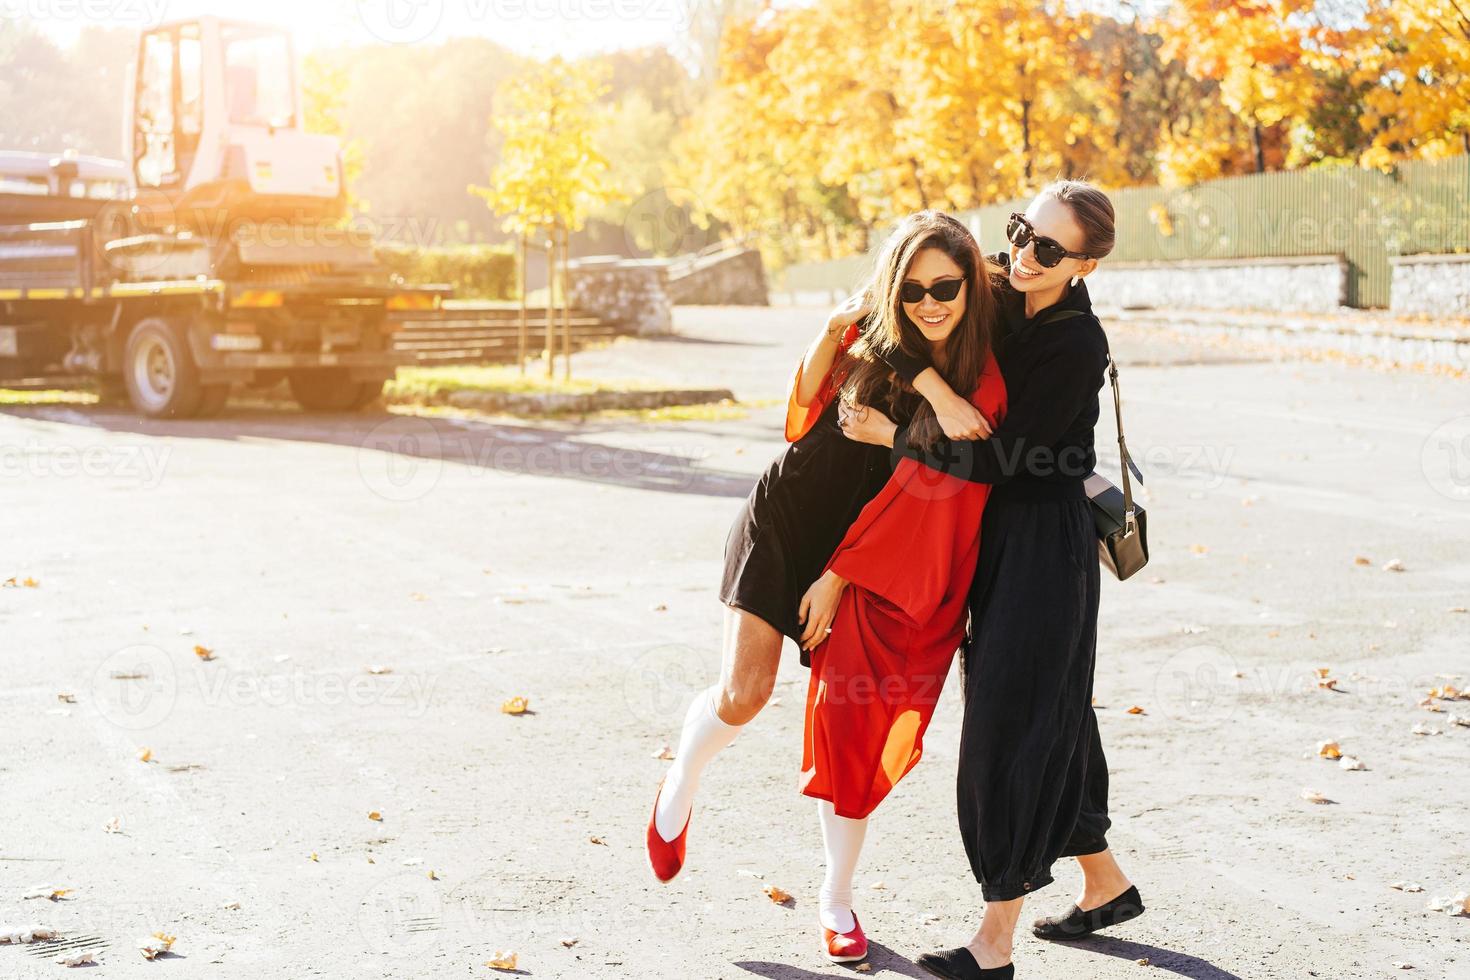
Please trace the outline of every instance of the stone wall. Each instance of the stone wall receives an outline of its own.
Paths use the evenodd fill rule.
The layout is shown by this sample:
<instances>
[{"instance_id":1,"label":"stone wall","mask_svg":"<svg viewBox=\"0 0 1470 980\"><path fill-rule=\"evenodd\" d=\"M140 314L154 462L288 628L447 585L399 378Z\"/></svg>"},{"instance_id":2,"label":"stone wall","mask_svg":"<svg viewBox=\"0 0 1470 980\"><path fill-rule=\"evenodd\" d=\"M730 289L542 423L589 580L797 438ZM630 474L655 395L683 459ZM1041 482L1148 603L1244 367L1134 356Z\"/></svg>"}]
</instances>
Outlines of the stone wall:
<instances>
[{"instance_id":1,"label":"stone wall","mask_svg":"<svg viewBox=\"0 0 1470 980\"><path fill-rule=\"evenodd\" d=\"M670 285L673 303L683 305L769 305L766 276L760 253L755 248L699 257L689 262L673 263Z\"/></svg>"},{"instance_id":2,"label":"stone wall","mask_svg":"<svg viewBox=\"0 0 1470 980\"><path fill-rule=\"evenodd\" d=\"M1297 257L1156 262L1105 262L1086 280L1094 303L1111 307L1260 310L1306 312L1332 312L1346 304L1349 269L1342 256L1309 256Z\"/></svg>"},{"instance_id":3,"label":"stone wall","mask_svg":"<svg viewBox=\"0 0 1470 980\"><path fill-rule=\"evenodd\" d=\"M641 260L602 256L574 259L569 264L569 293L572 306L597 316L605 323L629 333L642 336L672 333L672 298L669 286L667 263L661 260Z\"/></svg>"},{"instance_id":4,"label":"stone wall","mask_svg":"<svg viewBox=\"0 0 1470 980\"><path fill-rule=\"evenodd\" d=\"M1403 314L1423 314L1438 317L1470 317L1470 254L1396 256L1391 260L1392 270L1391 312Z\"/></svg>"}]
</instances>

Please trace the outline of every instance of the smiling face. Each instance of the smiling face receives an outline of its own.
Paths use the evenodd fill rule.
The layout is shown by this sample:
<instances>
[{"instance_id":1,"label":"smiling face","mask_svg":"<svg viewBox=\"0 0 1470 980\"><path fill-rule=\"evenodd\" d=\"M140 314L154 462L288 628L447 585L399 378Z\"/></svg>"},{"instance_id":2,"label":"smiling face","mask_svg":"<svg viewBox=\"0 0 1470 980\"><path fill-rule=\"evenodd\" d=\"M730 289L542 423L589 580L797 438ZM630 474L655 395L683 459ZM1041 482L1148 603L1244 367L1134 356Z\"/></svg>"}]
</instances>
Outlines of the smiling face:
<instances>
[{"instance_id":1,"label":"smiling face","mask_svg":"<svg viewBox=\"0 0 1470 980\"><path fill-rule=\"evenodd\" d=\"M1017 291L1034 292L1062 288L1075 276L1085 276L1096 267L1097 261L1090 259L1063 258L1056 267L1047 268L1036 261L1034 240L1021 249L1011 244L1009 282ZM1025 213L1037 236L1054 240L1070 252L1081 253L1087 250L1087 237L1069 205L1049 195L1043 195L1034 200Z\"/></svg>"},{"instance_id":2,"label":"smiling face","mask_svg":"<svg viewBox=\"0 0 1470 980\"><path fill-rule=\"evenodd\" d=\"M918 303L901 302L902 310L928 341L938 343L947 339L963 318L966 308L966 289L962 287L952 300L941 302L927 292ZM945 251L930 246L917 252L903 281L929 287L945 281L963 280L965 272Z\"/></svg>"}]
</instances>

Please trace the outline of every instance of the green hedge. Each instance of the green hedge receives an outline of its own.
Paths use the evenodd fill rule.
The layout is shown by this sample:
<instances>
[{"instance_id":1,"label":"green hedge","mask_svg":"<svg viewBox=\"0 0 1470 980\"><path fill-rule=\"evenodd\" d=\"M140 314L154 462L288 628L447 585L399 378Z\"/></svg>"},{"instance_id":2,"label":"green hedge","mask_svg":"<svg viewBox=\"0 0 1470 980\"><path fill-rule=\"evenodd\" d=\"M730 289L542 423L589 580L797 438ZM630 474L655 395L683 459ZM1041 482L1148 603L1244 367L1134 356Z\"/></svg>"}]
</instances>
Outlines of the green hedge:
<instances>
[{"instance_id":1,"label":"green hedge","mask_svg":"<svg viewBox=\"0 0 1470 980\"><path fill-rule=\"evenodd\" d=\"M378 245L377 256L385 266L411 284L446 283L453 286L455 298L506 300L516 297L516 257L510 246L471 245L427 248L395 245Z\"/></svg>"}]
</instances>

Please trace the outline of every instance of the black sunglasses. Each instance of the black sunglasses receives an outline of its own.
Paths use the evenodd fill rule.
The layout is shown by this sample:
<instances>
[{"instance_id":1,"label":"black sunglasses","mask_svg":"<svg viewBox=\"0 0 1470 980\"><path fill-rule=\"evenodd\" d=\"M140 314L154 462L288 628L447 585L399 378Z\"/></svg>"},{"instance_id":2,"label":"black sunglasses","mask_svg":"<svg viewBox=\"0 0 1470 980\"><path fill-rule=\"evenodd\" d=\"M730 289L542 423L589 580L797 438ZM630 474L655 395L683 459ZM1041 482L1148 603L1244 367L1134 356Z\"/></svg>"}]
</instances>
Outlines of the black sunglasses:
<instances>
[{"instance_id":1,"label":"black sunglasses","mask_svg":"<svg viewBox=\"0 0 1470 980\"><path fill-rule=\"evenodd\" d=\"M943 280L935 283L927 288L916 282L908 281L902 283L899 292L901 300L905 303L914 304L922 302L925 295L932 295L938 302L949 302L955 299L959 294L964 282L964 278Z\"/></svg>"},{"instance_id":2,"label":"black sunglasses","mask_svg":"<svg viewBox=\"0 0 1470 980\"><path fill-rule=\"evenodd\" d=\"M1088 260L1092 256L1082 253L1069 251L1053 239L1037 235L1033 226L1022 213L1012 213L1007 228L1006 234L1009 241L1018 248L1024 248L1028 243L1035 242L1034 254L1037 262L1045 268L1054 268L1065 258Z\"/></svg>"}]
</instances>

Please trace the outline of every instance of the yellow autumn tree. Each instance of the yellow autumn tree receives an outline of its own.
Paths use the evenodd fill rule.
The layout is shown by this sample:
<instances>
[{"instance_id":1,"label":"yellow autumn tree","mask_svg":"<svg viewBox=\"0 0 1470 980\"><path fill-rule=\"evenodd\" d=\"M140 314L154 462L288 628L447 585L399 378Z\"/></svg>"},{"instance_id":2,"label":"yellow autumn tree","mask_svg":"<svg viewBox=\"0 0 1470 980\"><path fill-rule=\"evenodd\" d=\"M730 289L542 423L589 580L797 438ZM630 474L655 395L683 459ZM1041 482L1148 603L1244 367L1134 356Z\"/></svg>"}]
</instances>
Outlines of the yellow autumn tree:
<instances>
[{"instance_id":1,"label":"yellow autumn tree","mask_svg":"<svg viewBox=\"0 0 1470 980\"><path fill-rule=\"evenodd\" d=\"M594 105L607 92L603 71L589 63L574 64L558 57L536 65L529 73L506 80L497 94L495 123L505 137L489 186L470 185L469 192L482 198L493 211L504 216L503 229L518 233L524 258L527 235L541 230L550 233L549 272L552 283L557 282L555 254L558 244L561 250L563 323L568 321L565 273L568 234L581 229L593 211L620 196L611 181L609 164L594 144ZM552 375L554 314L548 301L545 359L547 376ZM522 321L524 325L526 294L521 288ZM569 338L563 344L570 373ZM524 370L524 326L520 364Z\"/></svg>"},{"instance_id":2,"label":"yellow autumn tree","mask_svg":"<svg viewBox=\"0 0 1470 980\"><path fill-rule=\"evenodd\" d=\"M1278 127L1306 118L1321 88L1311 61L1312 37L1316 24L1316 0L1173 0L1159 23L1164 57L1181 62L1194 77L1218 83L1220 101L1247 128L1256 171L1282 163L1285 154L1270 154L1273 139L1280 150L1281 136Z\"/></svg>"},{"instance_id":3,"label":"yellow autumn tree","mask_svg":"<svg viewBox=\"0 0 1470 980\"><path fill-rule=\"evenodd\" d=\"M1370 0L1364 26L1346 33L1342 45L1358 67L1354 79L1369 86L1365 99L1368 110L1361 120L1365 130L1373 136L1373 145L1362 157L1365 164L1384 167L1400 156L1437 158L1470 151L1470 3L1465 0Z\"/></svg>"}]
</instances>

